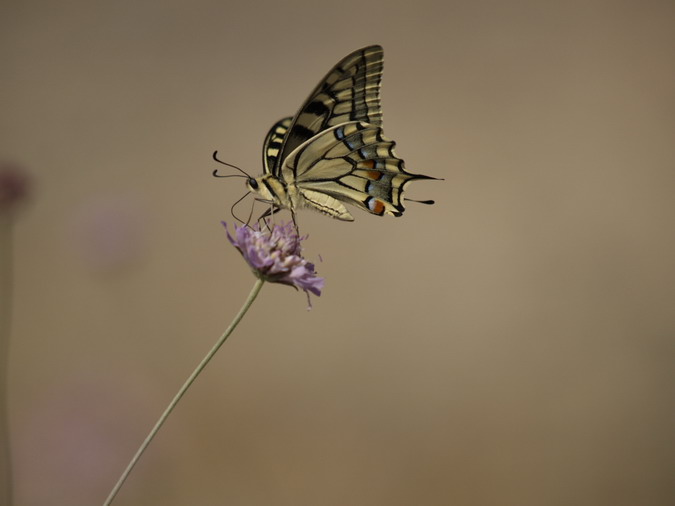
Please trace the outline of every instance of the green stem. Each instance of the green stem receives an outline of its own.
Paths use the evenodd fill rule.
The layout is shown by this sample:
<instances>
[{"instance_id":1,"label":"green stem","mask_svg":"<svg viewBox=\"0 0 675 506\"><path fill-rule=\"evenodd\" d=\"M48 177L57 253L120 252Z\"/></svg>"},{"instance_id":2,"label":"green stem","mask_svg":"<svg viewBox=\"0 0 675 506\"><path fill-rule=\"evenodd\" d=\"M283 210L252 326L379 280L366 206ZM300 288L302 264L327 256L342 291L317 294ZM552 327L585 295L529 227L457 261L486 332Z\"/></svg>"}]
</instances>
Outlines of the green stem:
<instances>
[{"instance_id":1,"label":"green stem","mask_svg":"<svg viewBox=\"0 0 675 506\"><path fill-rule=\"evenodd\" d=\"M184 383L168 406L162 414L129 463L104 503L104 506L110 505L135 465L176 405L197 377L236 327L250 307L257 296L264 283L262 279L258 279L244 304L229 326L211 349Z\"/></svg>"}]
</instances>

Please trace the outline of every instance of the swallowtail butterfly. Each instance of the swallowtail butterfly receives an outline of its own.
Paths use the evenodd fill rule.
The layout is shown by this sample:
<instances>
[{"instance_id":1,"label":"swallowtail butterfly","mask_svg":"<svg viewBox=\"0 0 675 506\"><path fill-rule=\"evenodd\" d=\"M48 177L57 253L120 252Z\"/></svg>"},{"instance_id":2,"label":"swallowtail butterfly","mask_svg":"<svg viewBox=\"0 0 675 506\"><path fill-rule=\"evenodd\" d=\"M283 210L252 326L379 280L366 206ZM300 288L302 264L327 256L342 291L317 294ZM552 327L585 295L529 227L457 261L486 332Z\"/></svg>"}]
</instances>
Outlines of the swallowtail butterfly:
<instances>
[{"instance_id":1,"label":"swallowtail butterfly","mask_svg":"<svg viewBox=\"0 0 675 506\"><path fill-rule=\"evenodd\" d=\"M405 172L404 161L394 154L395 142L386 138L382 131L382 112L380 102L380 86L383 67L383 50L381 46L373 45L353 52L340 61L316 86L294 117L287 117L274 124L265 138L263 149L263 176L247 179L247 187L261 201L272 205L264 217L281 209L289 209L295 217L296 209L311 208L340 220L350 221L354 219L344 204L351 204L373 214L401 216L405 209L403 203L404 186L413 180L436 179L429 176ZM434 201L421 201L430 204Z\"/></svg>"}]
</instances>

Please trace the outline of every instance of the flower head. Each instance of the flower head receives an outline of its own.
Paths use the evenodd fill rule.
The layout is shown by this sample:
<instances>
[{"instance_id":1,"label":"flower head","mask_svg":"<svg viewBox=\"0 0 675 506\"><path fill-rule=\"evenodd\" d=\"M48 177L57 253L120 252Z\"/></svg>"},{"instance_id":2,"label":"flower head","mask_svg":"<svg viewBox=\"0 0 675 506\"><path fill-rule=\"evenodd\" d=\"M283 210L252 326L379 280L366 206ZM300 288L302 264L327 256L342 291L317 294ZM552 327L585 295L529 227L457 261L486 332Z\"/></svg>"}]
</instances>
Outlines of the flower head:
<instances>
[{"instance_id":1,"label":"flower head","mask_svg":"<svg viewBox=\"0 0 675 506\"><path fill-rule=\"evenodd\" d=\"M316 275L314 265L306 260L302 255L301 241L306 237L299 237L293 223L274 225L271 232L264 231L258 226L252 228L247 226L241 227L234 226L235 230L235 236L230 235L227 225L223 222L229 240L240 252L253 271L255 275L266 281L288 285L319 296L324 284L324 279Z\"/></svg>"}]
</instances>

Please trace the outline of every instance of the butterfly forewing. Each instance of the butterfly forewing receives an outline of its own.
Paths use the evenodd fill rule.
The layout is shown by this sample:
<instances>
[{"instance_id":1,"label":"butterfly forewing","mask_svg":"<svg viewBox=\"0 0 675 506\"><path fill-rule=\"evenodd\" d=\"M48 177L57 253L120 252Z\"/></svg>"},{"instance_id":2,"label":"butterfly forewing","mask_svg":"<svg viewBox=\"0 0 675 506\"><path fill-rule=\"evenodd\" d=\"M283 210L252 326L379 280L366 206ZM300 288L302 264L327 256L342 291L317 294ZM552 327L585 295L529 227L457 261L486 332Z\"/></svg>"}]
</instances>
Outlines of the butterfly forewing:
<instances>
[{"instance_id":1,"label":"butterfly forewing","mask_svg":"<svg viewBox=\"0 0 675 506\"><path fill-rule=\"evenodd\" d=\"M381 46L370 46L354 52L339 62L315 88L293 119L289 129L285 136L280 155L276 159L271 171L274 175L279 176L284 159L296 148L322 131L332 126L351 121L361 121L380 126L382 119L379 91L383 67L383 50Z\"/></svg>"},{"instance_id":2,"label":"butterfly forewing","mask_svg":"<svg viewBox=\"0 0 675 506\"><path fill-rule=\"evenodd\" d=\"M280 155L284 139L293 119L292 117L287 117L275 123L266 136L263 147L263 166L264 174L270 174L275 166Z\"/></svg>"}]
</instances>

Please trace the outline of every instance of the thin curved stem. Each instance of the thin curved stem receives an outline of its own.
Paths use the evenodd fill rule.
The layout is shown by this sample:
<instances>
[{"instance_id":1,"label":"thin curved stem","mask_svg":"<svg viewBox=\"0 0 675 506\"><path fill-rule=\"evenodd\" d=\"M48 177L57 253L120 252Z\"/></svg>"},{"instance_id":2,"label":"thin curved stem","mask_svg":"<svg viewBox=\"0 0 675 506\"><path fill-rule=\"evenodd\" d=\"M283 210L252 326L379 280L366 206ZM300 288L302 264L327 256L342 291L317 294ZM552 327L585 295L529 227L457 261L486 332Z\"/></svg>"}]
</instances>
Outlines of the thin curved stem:
<instances>
[{"instance_id":1,"label":"thin curved stem","mask_svg":"<svg viewBox=\"0 0 675 506\"><path fill-rule=\"evenodd\" d=\"M146 449L174 408L197 377L236 327L250 307L257 296L264 283L263 279L258 279L244 304L229 326L181 387L173 399L162 414L129 463L104 503L104 506L110 505L139 459Z\"/></svg>"}]
</instances>

